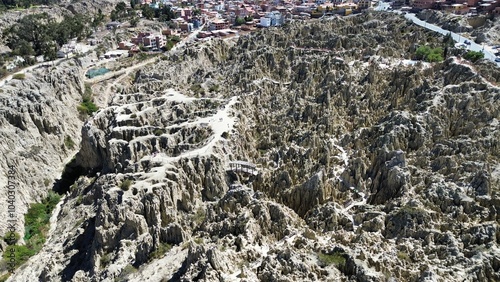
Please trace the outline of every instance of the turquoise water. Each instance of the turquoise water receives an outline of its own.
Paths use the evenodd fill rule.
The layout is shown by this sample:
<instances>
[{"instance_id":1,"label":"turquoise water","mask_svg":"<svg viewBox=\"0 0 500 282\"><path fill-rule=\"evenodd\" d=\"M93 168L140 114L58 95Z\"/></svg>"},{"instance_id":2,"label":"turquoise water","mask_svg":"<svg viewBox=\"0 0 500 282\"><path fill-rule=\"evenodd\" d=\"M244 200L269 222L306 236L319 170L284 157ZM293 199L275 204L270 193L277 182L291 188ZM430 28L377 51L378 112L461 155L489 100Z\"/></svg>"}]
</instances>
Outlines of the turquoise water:
<instances>
[{"instance_id":1,"label":"turquoise water","mask_svg":"<svg viewBox=\"0 0 500 282\"><path fill-rule=\"evenodd\" d=\"M105 74L110 71L109 69L105 68L101 68L97 69L89 69L86 74L87 77L91 79L97 76Z\"/></svg>"}]
</instances>

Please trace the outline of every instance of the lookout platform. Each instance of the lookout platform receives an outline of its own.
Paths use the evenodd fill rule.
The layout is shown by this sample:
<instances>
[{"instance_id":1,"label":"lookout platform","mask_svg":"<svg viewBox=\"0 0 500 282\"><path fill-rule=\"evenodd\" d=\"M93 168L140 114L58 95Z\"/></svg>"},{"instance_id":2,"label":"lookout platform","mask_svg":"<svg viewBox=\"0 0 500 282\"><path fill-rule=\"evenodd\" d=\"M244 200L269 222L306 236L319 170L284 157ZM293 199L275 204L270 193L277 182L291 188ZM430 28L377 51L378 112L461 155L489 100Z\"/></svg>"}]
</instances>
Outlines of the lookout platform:
<instances>
[{"instance_id":1,"label":"lookout platform","mask_svg":"<svg viewBox=\"0 0 500 282\"><path fill-rule=\"evenodd\" d=\"M227 170L230 170L234 172L240 172L249 174L254 175L258 175L258 168L252 163L244 161L234 161L229 163L229 169Z\"/></svg>"}]
</instances>

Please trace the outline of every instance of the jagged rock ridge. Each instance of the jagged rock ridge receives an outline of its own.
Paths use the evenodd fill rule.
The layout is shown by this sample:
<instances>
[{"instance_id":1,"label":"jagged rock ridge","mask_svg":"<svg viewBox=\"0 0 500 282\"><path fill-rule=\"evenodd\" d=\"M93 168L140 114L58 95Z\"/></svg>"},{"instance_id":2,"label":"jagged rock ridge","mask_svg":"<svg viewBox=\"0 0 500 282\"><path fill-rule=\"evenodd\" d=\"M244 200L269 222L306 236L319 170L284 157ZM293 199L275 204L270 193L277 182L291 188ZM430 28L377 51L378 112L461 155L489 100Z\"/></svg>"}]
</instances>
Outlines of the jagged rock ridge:
<instances>
[{"instance_id":1,"label":"jagged rock ridge","mask_svg":"<svg viewBox=\"0 0 500 282\"><path fill-rule=\"evenodd\" d=\"M75 160L76 165L100 173L80 177L61 207L55 231L61 236L52 236L40 254L47 266L40 266L34 259L12 279L56 281L110 281L114 279L134 281L237 281L275 280L286 281L450 281L464 278L473 281L494 281L500 278L498 214L500 165L499 160L499 71L486 62L472 67L451 57L442 63L409 65L406 60L419 42L430 40L437 44L441 38L388 14L376 13L325 21L297 22L280 29L270 29L239 38L237 43L219 41L191 47L139 72L114 98L109 107L99 112L84 125L81 149ZM229 160L247 160L259 165L260 174L255 177L225 171Z\"/></svg>"}]
</instances>

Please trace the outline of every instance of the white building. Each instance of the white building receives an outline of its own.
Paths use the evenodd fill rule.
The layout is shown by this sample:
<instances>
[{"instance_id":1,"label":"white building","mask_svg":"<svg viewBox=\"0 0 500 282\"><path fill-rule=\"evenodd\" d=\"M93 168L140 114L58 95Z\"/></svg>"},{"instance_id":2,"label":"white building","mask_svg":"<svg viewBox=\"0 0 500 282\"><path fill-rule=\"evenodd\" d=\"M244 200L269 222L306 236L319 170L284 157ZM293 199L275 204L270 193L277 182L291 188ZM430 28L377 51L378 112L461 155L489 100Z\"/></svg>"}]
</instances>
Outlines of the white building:
<instances>
[{"instance_id":1,"label":"white building","mask_svg":"<svg viewBox=\"0 0 500 282\"><path fill-rule=\"evenodd\" d=\"M264 27L269 27L271 24L271 19L266 17L262 17L261 19L260 17L260 25Z\"/></svg>"},{"instance_id":2,"label":"white building","mask_svg":"<svg viewBox=\"0 0 500 282\"><path fill-rule=\"evenodd\" d=\"M225 9L224 5L225 4L221 3L219 4L218 4L214 6L214 10L219 11L224 11Z\"/></svg>"},{"instance_id":3,"label":"white building","mask_svg":"<svg viewBox=\"0 0 500 282\"><path fill-rule=\"evenodd\" d=\"M260 19L260 25L264 27L275 26L281 26L284 22L284 18L282 14L280 12L276 11L274 11L267 13L264 17Z\"/></svg>"},{"instance_id":4,"label":"white building","mask_svg":"<svg viewBox=\"0 0 500 282\"><path fill-rule=\"evenodd\" d=\"M8 71L12 71L13 70L18 66L25 62L24 58L20 57L21 56L16 56L14 60L7 65L6 68Z\"/></svg>"},{"instance_id":5,"label":"white building","mask_svg":"<svg viewBox=\"0 0 500 282\"><path fill-rule=\"evenodd\" d=\"M77 44L77 38L73 38L67 44L63 44L59 50L57 52L57 57L60 58L66 58L70 57L75 54L82 53L84 52L81 45Z\"/></svg>"}]
</instances>

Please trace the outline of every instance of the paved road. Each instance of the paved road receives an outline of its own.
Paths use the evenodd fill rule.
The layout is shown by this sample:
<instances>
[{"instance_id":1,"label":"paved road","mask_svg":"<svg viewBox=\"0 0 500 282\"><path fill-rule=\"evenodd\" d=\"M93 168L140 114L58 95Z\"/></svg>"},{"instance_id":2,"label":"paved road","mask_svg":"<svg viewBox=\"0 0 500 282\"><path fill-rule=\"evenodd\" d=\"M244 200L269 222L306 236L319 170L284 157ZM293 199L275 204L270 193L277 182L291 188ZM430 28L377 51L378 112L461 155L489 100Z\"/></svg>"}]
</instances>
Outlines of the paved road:
<instances>
[{"instance_id":1,"label":"paved road","mask_svg":"<svg viewBox=\"0 0 500 282\"><path fill-rule=\"evenodd\" d=\"M471 43L468 47L469 50L478 51L482 51L485 58L490 60L490 61L494 62L496 56L486 48L485 49L483 45L477 44L471 39L455 33L449 31L441 28L438 26L434 25L422 20L418 19L414 13L405 13L404 18L412 20L416 24L423 27L445 35L451 33L453 39L457 42L461 43L465 43L465 41L469 41ZM383 10L391 11L395 13L401 14L401 11L395 10L389 10L390 3L379 1L377 5L373 10L380 11L385 11ZM500 66L500 62L496 62L497 65Z\"/></svg>"},{"instance_id":2,"label":"paved road","mask_svg":"<svg viewBox=\"0 0 500 282\"><path fill-rule=\"evenodd\" d=\"M8 82L12 79L15 74L24 74L38 68L46 66L51 66L58 65L61 61L66 60L66 58L62 58L52 61L44 62L40 63L27 67L7 76L0 80L0 87L2 87Z\"/></svg>"},{"instance_id":3,"label":"paved road","mask_svg":"<svg viewBox=\"0 0 500 282\"><path fill-rule=\"evenodd\" d=\"M494 62L495 58L494 54L486 49L485 49L483 45L477 44L472 40L461 35L443 29L435 25L428 23L417 18L415 14L411 13L408 13L403 16L408 19L412 20L416 24L418 25L445 35L451 33L452 37L456 42L463 43L466 41L470 41L470 45L468 47L469 50L477 51L481 51L484 53L484 57ZM498 64L496 65L500 66L500 62L495 64Z\"/></svg>"},{"instance_id":4,"label":"paved road","mask_svg":"<svg viewBox=\"0 0 500 282\"><path fill-rule=\"evenodd\" d=\"M482 51L484 54L484 58L489 60L495 63L500 67L500 62L496 63L495 60L495 55L489 50L488 46L484 46L480 44L475 43L472 39L468 38L445 29L443 29L438 26L424 21L418 18L415 14L411 13L407 13L403 16L407 19L412 20L415 24L433 31L438 32L444 35L451 33L452 38L457 42L461 43L465 43L465 41L469 41L471 43L468 47L469 50L478 51ZM376 11L381 11L388 10L390 6L390 3L380 1L374 9ZM394 9L394 13L400 13L402 12Z\"/></svg>"},{"instance_id":5,"label":"paved road","mask_svg":"<svg viewBox=\"0 0 500 282\"><path fill-rule=\"evenodd\" d=\"M21 69L14 73L5 77L6 78L0 79L0 87L2 87L13 78L13 75L17 74L22 73L24 74L33 70L39 68L47 66L58 66L61 62L74 58L74 56L71 56L67 58L60 58L52 61L48 61L35 64L35 65L31 66ZM96 46L94 46L83 51L84 54L89 53L87 52L96 48Z\"/></svg>"}]
</instances>

